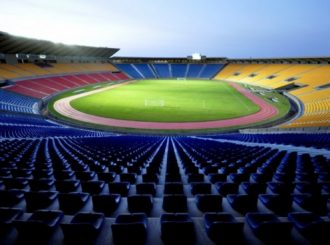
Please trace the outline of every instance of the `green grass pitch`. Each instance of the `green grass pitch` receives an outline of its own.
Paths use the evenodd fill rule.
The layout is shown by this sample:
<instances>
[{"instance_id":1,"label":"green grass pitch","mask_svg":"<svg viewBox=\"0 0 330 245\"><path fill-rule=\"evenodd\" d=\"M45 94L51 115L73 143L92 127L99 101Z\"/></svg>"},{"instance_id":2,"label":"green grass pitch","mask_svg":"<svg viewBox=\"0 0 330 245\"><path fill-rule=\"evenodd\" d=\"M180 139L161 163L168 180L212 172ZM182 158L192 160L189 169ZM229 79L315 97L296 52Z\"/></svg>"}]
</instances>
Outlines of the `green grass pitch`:
<instances>
[{"instance_id":1,"label":"green grass pitch","mask_svg":"<svg viewBox=\"0 0 330 245\"><path fill-rule=\"evenodd\" d=\"M94 115L111 118L129 120L157 122L190 122L219 120L239 117L255 113L259 110L259 107L226 83L217 81L193 80L141 80L123 86L73 100L70 105L76 109L83 112Z\"/></svg>"}]
</instances>

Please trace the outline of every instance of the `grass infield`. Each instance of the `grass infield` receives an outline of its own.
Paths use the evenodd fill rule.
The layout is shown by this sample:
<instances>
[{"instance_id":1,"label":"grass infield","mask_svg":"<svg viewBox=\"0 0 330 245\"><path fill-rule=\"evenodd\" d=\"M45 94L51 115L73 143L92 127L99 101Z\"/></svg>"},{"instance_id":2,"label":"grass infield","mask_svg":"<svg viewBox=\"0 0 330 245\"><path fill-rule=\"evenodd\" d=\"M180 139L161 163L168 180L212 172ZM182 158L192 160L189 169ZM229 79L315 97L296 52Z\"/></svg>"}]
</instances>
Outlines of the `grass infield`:
<instances>
[{"instance_id":1,"label":"grass infield","mask_svg":"<svg viewBox=\"0 0 330 245\"><path fill-rule=\"evenodd\" d=\"M71 106L77 110L90 114L110 118L128 120L156 122L197 122L227 119L240 117L255 113L259 110L259 107L226 83L217 81L183 80L141 80L123 86L80 98L71 101Z\"/></svg>"}]
</instances>

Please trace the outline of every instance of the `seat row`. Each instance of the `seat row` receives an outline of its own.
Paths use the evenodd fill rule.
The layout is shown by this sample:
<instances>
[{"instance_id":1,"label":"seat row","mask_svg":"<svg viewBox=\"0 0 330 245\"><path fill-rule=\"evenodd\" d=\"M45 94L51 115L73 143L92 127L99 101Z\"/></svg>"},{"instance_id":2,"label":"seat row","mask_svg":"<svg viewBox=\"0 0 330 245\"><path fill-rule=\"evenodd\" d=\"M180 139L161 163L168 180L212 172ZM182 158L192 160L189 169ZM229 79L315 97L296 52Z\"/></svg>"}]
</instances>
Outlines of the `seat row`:
<instances>
[{"instance_id":1,"label":"seat row","mask_svg":"<svg viewBox=\"0 0 330 245\"><path fill-rule=\"evenodd\" d=\"M118 215L112 222L100 213L79 213L69 218L65 216L61 211L55 211L39 210L26 217L20 209L12 209L0 208L0 237L5 235L4 231L10 230L14 228L18 231L18 239L28 242L47 242L52 235L60 228L63 233L64 242L71 244L78 243L91 244L95 243L103 230L110 228L112 240L116 244L144 244L147 238L149 229L148 218L144 213L122 214ZM312 243L327 241L328 231L330 227L330 220L326 217L321 217L309 212L296 212L288 214L288 218L280 218L273 214L267 213L250 213L246 214L245 219L238 219L228 213L206 213L203 218L204 228L210 240L216 243L242 243L243 233L243 227L246 225L253 233L258 238L267 243L275 244L282 241L290 242L293 230L299 233ZM160 226L160 235L163 242L170 244L181 244L179 243L191 244L195 242L196 238L195 230L196 228L196 223L187 213L178 213L174 214L164 214L159 218ZM111 224L111 228L105 224Z\"/></svg>"}]
</instances>

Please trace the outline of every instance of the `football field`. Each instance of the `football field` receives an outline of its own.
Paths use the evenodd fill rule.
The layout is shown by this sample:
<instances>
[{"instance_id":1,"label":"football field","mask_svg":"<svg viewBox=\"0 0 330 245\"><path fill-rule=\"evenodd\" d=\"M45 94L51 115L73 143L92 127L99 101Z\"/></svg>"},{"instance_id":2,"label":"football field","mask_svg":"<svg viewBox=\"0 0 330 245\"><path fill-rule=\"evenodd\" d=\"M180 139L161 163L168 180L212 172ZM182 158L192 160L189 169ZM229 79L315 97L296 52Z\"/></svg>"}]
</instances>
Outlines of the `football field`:
<instances>
[{"instance_id":1,"label":"football field","mask_svg":"<svg viewBox=\"0 0 330 245\"><path fill-rule=\"evenodd\" d=\"M140 80L112 89L106 90L72 100L70 104L74 109L91 115L124 120L129 120L151 122L196 122L211 121L242 117L248 115L258 112L260 108L230 85L226 82L198 80Z\"/></svg>"}]
</instances>

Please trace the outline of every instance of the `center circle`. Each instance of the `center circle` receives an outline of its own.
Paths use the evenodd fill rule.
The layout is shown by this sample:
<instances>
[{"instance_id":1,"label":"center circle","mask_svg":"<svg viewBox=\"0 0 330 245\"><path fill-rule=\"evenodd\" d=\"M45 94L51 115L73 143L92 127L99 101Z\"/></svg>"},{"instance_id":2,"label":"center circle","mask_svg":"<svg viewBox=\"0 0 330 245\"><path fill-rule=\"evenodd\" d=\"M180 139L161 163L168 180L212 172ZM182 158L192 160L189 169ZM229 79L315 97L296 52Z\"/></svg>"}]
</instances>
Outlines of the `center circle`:
<instances>
[{"instance_id":1,"label":"center circle","mask_svg":"<svg viewBox=\"0 0 330 245\"><path fill-rule=\"evenodd\" d=\"M141 80L132 82L125 85L107 89L102 91L77 98L71 101L70 104L75 110L88 114L108 118L146 122L201 122L221 120L236 118L256 113L260 108L236 89L228 83L212 80L195 80L178 79L174 80Z\"/></svg>"}]
</instances>

